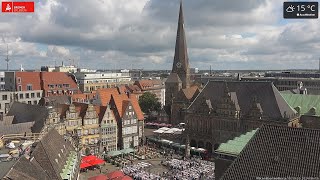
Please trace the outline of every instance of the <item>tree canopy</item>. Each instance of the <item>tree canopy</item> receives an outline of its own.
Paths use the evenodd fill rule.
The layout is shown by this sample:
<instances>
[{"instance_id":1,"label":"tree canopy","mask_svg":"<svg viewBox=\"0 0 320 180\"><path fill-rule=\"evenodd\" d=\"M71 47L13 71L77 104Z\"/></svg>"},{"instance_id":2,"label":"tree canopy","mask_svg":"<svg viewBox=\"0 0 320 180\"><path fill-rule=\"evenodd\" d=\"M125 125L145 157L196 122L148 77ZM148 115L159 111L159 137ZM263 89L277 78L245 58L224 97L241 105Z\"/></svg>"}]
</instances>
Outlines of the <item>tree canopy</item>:
<instances>
[{"instance_id":1,"label":"tree canopy","mask_svg":"<svg viewBox=\"0 0 320 180\"><path fill-rule=\"evenodd\" d=\"M141 110L145 113L149 113L153 111L159 111L161 108L161 104L162 103L158 102L158 99L155 94L149 92L145 92L142 96L139 97L139 104L141 108Z\"/></svg>"}]
</instances>

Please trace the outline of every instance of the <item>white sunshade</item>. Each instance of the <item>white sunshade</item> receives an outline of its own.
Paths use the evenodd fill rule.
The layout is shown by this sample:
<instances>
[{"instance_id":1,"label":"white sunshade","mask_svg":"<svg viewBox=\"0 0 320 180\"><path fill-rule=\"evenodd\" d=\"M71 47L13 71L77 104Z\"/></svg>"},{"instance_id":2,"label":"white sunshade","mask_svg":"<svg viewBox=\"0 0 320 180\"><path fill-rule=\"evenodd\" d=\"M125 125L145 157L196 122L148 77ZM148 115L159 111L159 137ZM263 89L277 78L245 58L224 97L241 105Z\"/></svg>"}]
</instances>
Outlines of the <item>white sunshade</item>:
<instances>
[{"instance_id":1,"label":"white sunshade","mask_svg":"<svg viewBox=\"0 0 320 180\"><path fill-rule=\"evenodd\" d=\"M161 130L159 129L152 132L157 133L159 133L160 134L164 132L164 130Z\"/></svg>"},{"instance_id":2,"label":"white sunshade","mask_svg":"<svg viewBox=\"0 0 320 180\"><path fill-rule=\"evenodd\" d=\"M160 130L166 131L170 129L171 128L166 127L162 127L162 128L157 129Z\"/></svg>"},{"instance_id":3,"label":"white sunshade","mask_svg":"<svg viewBox=\"0 0 320 180\"><path fill-rule=\"evenodd\" d=\"M171 134L175 132L174 131L168 130L163 133L167 134Z\"/></svg>"},{"instance_id":4,"label":"white sunshade","mask_svg":"<svg viewBox=\"0 0 320 180\"><path fill-rule=\"evenodd\" d=\"M202 151L206 151L206 150L202 148L198 148L197 150Z\"/></svg>"},{"instance_id":5,"label":"white sunshade","mask_svg":"<svg viewBox=\"0 0 320 180\"><path fill-rule=\"evenodd\" d=\"M174 131L180 131L182 129L176 128L172 128L169 130Z\"/></svg>"}]
</instances>

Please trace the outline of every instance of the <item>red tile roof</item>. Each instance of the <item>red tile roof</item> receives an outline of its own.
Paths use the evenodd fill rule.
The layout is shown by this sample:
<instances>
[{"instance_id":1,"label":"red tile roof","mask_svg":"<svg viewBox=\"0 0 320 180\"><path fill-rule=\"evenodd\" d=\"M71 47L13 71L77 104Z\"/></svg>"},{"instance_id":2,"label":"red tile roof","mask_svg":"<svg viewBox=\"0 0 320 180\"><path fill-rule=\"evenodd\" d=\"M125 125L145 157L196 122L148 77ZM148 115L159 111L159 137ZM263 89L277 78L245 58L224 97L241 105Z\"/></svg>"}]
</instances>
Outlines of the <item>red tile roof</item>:
<instances>
[{"instance_id":1,"label":"red tile roof","mask_svg":"<svg viewBox=\"0 0 320 180\"><path fill-rule=\"evenodd\" d=\"M142 90L147 90L157 88L161 88L163 87L162 82L161 80L139 80L141 81L137 81L133 84L136 85Z\"/></svg>"},{"instance_id":2,"label":"red tile roof","mask_svg":"<svg viewBox=\"0 0 320 180\"><path fill-rule=\"evenodd\" d=\"M130 85L126 87L131 91L129 92L136 93L140 93L141 91L141 90L138 85Z\"/></svg>"},{"instance_id":3,"label":"red tile roof","mask_svg":"<svg viewBox=\"0 0 320 180\"><path fill-rule=\"evenodd\" d=\"M127 101L129 100L127 95L125 94L117 94L119 95L113 94L112 96L118 112L120 117L122 118L124 114L126 108L124 108L124 105L129 105L125 102L123 101Z\"/></svg>"},{"instance_id":4,"label":"red tile roof","mask_svg":"<svg viewBox=\"0 0 320 180\"><path fill-rule=\"evenodd\" d=\"M18 90L19 85L21 85L22 91L27 91L27 85L30 84L32 85L32 90L41 90L40 73L41 72L16 72L15 74L16 89ZM21 83L19 83L18 79L20 78L21 79Z\"/></svg>"},{"instance_id":5,"label":"red tile roof","mask_svg":"<svg viewBox=\"0 0 320 180\"><path fill-rule=\"evenodd\" d=\"M192 99L197 91L199 91L199 90L197 86L193 86L191 87L186 89L182 89L183 92L187 99L190 100Z\"/></svg>"},{"instance_id":6,"label":"red tile roof","mask_svg":"<svg viewBox=\"0 0 320 180\"><path fill-rule=\"evenodd\" d=\"M88 100L92 100L95 96L97 94L93 93L82 93L80 94L75 94L71 95L72 101L75 102L84 102Z\"/></svg>"},{"instance_id":7,"label":"red tile roof","mask_svg":"<svg viewBox=\"0 0 320 180\"><path fill-rule=\"evenodd\" d=\"M101 103L102 106L107 106L109 104L111 97L111 95L119 95L119 93L117 89L118 88L108 88L106 89L101 89L97 90L97 95L99 96Z\"/></svg>"},{"instance_id":8,"label":"red tile roof","mask_svg":"<svg viewBox=\"0 0 320 180\"><path fill-rule=\"evenodd\" d=\"M79 89L76 82L75 82L73 78L66 73L62 72L41 72L41 79L43 83L43 90L47 91L50 90L62 90L73 89L77 89L79 92ZM64 84L69 84L69 87L59 87L56 85L62 85ZM49 85L55 85L53 89L50 88Z\"/></svg>"},{"instance_id":9,"label":"red tile roof","mask_svg":"<svg viewBox=\"0 0 320 180\"><path fill-rule=\"evenodd\" d=\"M144 117L138 102L138 100L135 95L130 95L130 99L126 94L122 94L118 95L112 95L112 98L116 106L116 109L118 112L121 119L125 113L126 110L129 104L131 104L137 116L137 119L141 121L144 120Z\"/></svg>"},{"instance_id":10,"label":"red tile roof","mask_svg":"<svg viewBox=\"0 0 320 180\"><path fill-rule=\"evenodd\" d=\"M135 97L137 96L131 95L130 96L131 103L137 115L138 120L142 121L143 119L144 121L144 116L139 104L138 99Z\"/></svg>"}]
</instances>

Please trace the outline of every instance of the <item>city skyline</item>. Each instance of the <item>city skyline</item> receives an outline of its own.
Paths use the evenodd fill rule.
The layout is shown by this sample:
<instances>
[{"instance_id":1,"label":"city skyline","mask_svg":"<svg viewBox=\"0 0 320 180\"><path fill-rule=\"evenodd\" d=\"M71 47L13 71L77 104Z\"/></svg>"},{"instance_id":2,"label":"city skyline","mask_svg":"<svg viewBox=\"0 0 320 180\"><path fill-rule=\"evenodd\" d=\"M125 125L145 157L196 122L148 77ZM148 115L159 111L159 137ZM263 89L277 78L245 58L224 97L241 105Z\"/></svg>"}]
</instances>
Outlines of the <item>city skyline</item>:
<instances>
[{"instance_id":1,"label":"city skyline","mask_svg":"<svg viewBox=\"0 0 320 180\"><path fill-rule=\"evenodd\" d=\"M75 59L75 64L85 68L98 69L136 69L140 68L149 69L171 69L173 60L179 5L179 1L139 0L126 1L100 0L85 2L72 1L64 2L57 0L43 2L35 1L35 13L27 14L5 14L0 17L1 28L0 51L1 55L0 66L5 67L6 46L9 45L9 69L18 69L21 63L25 69L38 69L43 65L49 65L60 64L63 60L67 66L70 59ZM213 70L246 69L255 69L259 70L268 69L318 69L320 44L316 42L319 36L320 24L317 19L309 20L284 20L282 16L283 1L266 0L242 2L204 0L198 1L184 0L184 9L186 36L188 46L190 66L206 70L211 65Z\"/></svg>"}]
</instances>

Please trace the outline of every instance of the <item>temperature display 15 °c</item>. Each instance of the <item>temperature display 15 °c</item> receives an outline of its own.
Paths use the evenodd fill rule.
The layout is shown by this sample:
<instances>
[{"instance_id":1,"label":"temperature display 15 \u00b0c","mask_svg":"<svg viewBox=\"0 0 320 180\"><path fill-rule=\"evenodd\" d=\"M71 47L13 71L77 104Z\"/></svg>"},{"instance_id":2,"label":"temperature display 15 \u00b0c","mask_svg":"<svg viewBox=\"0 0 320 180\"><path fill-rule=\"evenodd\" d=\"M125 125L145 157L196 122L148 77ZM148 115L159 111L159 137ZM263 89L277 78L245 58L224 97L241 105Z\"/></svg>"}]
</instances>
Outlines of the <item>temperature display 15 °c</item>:
<instances>
[{"instance_id":1,"label":"temperature display 15 \u00b0c","mask_svg":"<svg viewBox=\"0 0 320 180\"><path fill-rule=\"evenodd\" d=\"M284 2L283 7L283 14L284 18L293 19L301 19L310 18L315 19L313 18L318 18L318 2Z\"/></svg>"}]
</instances>

